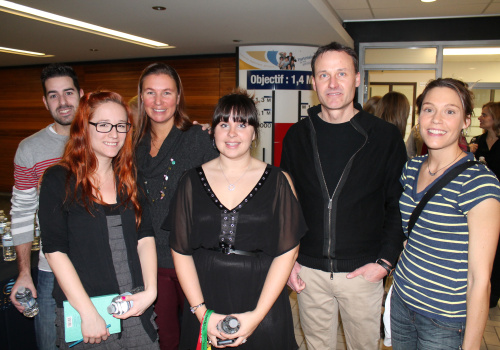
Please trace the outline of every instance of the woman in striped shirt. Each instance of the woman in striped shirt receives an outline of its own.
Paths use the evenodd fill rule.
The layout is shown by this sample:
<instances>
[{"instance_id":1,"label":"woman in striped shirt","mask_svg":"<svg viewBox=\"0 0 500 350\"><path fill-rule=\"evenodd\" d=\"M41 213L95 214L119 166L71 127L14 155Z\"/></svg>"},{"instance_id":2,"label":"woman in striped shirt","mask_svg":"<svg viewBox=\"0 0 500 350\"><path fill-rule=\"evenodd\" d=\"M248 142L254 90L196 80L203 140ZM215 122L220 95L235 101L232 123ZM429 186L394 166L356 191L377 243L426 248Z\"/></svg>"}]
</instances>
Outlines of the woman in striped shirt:
<instances>
[{"instance_id":1,"label":"woman in striped shirt","mask_svg":"<svg viewBox=\"0 0 500 350\"><path fill-rule=\"evenodd\" d=\"M392 345L394 350L429 349L479 349L488 314L491 272L500 230L500 187L495 175L484 166L479 164L468 168L443 188L427 203L414 226L396 269L394 280L394 290L391 300ZM473 110L473 95L464 83L454 79L439 79L429 82L418 103L420 133L428 149L428 155L413 158L405 166L401 179L404 191L400 200L403 228L407 236L409 218L423 196L443 175L458 165L474 160L474 156L461 150L458 144L462 130L468 128Z\"/></svg>"}]
</instances>

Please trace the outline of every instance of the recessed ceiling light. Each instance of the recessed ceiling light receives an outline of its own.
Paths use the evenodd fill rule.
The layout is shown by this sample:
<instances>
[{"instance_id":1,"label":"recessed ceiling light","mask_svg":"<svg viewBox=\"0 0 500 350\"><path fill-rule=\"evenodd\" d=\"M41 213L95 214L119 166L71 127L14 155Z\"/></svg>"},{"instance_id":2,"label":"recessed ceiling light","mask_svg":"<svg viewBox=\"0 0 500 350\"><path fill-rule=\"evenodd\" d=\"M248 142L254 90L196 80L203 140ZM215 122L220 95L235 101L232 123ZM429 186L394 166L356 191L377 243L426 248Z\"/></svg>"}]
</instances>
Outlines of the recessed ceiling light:
<instances>
[{"instance_id":1,"label":"recessed ceiling light","mask_svg":"<svg viewBox=\"0 0 500 350\"><path fill-rule=\"evenodd\" d=\"M443 55L500 55L500 47L485 47L481 48L444 48L443 51Z\"/></svg>"},{"instance_id":2,"label":"recessed ceiling light","mask_svg":"<svg viewBox=\"0 0 500 350\"><path fill-rule=\"evenodd\" d=\"M90 51L93 52L98 52L99 50L95 48L91 48Z\"/></svg>"},{"instance_id":3,"label":"recessed ceiling light","mask_svg":"<svg viewBox=\"0 0 500 350\"><path fill-rule=\"evenodd\" d=\"M29 56L34 57L55 57L52 55L47 55L44 53L35 52L17 49L12 48L0 47L0 52Z\"/></svg>"},{"instance_id":4,"label":"recessed ceiling light","mask_svg":"<svg viewBox=\"0 0 500 350\"><path fill-rule=\"evenodd\" d=\"M162 11L166 10L166 7L160 6L154 6L151 8L158 11Z\"/></svg>"},{"instance_id":5,"label":"recessed ceiling light","mask_svg":"<svg viewBox=\"0 0 500 350\"><path fill-rule=\"evenodd\" d=\"M421 0L421 2L428 3L437 1L435 0Z\"/></svg>"},{"instance_id":6,"label":"recessed ceiling light","mask_svg":"<svg viewBox=\"0 0 500 350\"><path fill-rule=\"evenodd\" d=\"M13 2L1 0L0 3L0 11L1 11L28 18L66 27L103 36L145 46L152 48L173 48L167 44L144 38L118 31L84 22L70 18L43 11L29 7L17 4Z\"/></svg>"}]
</instances>

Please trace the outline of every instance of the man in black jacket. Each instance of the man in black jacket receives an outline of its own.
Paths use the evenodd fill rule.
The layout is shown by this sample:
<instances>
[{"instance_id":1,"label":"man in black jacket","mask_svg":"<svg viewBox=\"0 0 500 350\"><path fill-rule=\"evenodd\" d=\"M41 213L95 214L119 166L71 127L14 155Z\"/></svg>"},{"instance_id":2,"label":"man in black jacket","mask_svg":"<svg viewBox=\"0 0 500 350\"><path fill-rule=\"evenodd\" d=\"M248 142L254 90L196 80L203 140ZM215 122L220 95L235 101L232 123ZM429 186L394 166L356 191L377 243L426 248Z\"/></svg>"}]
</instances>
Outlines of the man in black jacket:
<instances>
[{"instance_id":1,"label":"man in black jacket","mask_svg":"<svg viewBox=\"0 0 500 350\"><path fill-rule=\"evenodd\" d=\"M281 167L292 175L309 230L301 242L299 256L289 280L289 286L297 290L301 323L309 349L335 349L337 341L338 313L340 309L348 349L378 350L381 306L383 294L382 279L391 272L401 250L404 238L398 204L402 189L399 178L407 156L404 143L396 127L363 111L360 105L353 102L360 79L357 55L352 49L335 42L319 48L312 59L313 87L321 104L309 109L309 116L291 127L284 140Z\"/></svg>"}]
</instances>

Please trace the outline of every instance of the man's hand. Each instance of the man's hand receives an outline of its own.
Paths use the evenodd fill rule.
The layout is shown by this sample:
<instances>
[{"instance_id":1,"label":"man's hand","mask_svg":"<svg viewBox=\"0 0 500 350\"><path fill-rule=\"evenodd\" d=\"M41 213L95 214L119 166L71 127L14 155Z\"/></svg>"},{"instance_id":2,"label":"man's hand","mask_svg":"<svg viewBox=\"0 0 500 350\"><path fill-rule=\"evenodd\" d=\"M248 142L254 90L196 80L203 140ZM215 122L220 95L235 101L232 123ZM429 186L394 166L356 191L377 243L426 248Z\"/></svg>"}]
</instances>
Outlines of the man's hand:
<instances>
[{"instance_id":1,"label":"man's hand","mask_svg":"<svg viewBox=\"0 0 500 350\"><path fill-rule=\"evenodd\" d=\"M295 262L288 280L287 283L288 286L297 293L300 293L306 286L306 284L298 275L301 269L301 265L297 262Z\"/></svg>"},{"instance_id":2,"label":"man's hand","mask_svg":"<svg viewBox=\"0 0 500 350\"><path fill-rule=\"evenodd\" d=\"M20 274L17 279L11 291L10 298L12 305L14 305L18 311L22 313L23 312L25 308L19 303L15 297L16 294L19 287L23 286L30 289L34 298L37 298L37 292L35 286L34 286L31 274Z\"/></svg>"},{"instance_id":3,"label":"man's hand","mask_svg":"<svg viewBox=\"0 0 500 350\"><path fill-rule=\"evenodd\" d=\"M387 275L387 271L380 265L376 263L369 263L357 269L350 273L345 276L349 279L351 279L361 275L368 281L374 283L379 281Z\"/></svg>"},{"instance_id":4,"label":"man's hand","mask_svg":"<svg viewBox=\"0 0 500 350\"><path fill-rule=\"evenodd\" d=\"M208 131L209 135L211 133L211 129L210 124L206 123L205 124L201 124L197 121L193 121L192 124L195 125L201 125L203 131L209 130Z\"/></svg>"}]
</instances>

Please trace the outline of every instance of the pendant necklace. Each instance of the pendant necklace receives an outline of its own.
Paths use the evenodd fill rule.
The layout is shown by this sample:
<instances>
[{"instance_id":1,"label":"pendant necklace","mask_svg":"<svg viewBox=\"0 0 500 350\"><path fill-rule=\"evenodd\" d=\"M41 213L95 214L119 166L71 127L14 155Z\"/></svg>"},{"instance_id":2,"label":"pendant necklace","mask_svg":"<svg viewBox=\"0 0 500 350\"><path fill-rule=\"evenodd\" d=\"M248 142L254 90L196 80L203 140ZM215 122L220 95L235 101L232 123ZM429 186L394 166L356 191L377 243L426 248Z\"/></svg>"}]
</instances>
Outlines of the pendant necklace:
<instances>
[{"instance_id":1,"label":"pendant necklace","mask_svg":"<svg viewBox=\"0 0 500 350\"><path fill-rule=\"evenodd\" d=\"M236 186L236 185L247 172L249 170L251 163L251 159L247 168L244 173L240 176L236 182L232 183L231 184L224 172L221 165L220 158L219 159L219 168L220 168L222 173L228 184L228 190L230 191L234 191Z\"/></svg>"},{"instance_id":2,"label":"pendant necklace","mask_svg":"<svg viewBox=\"0 0 500 350\"><path fill-rule=\"evenodd\" d=\"M456 158L450 163L443 167L439 169L434 172L431 172L429 166L429 159L427 159L427 164L428 172L430 176L434 176L440 171L446 168L452 164L459 158L463 151L461 149L460 151Z\"/></svg>"}]
</instances>

